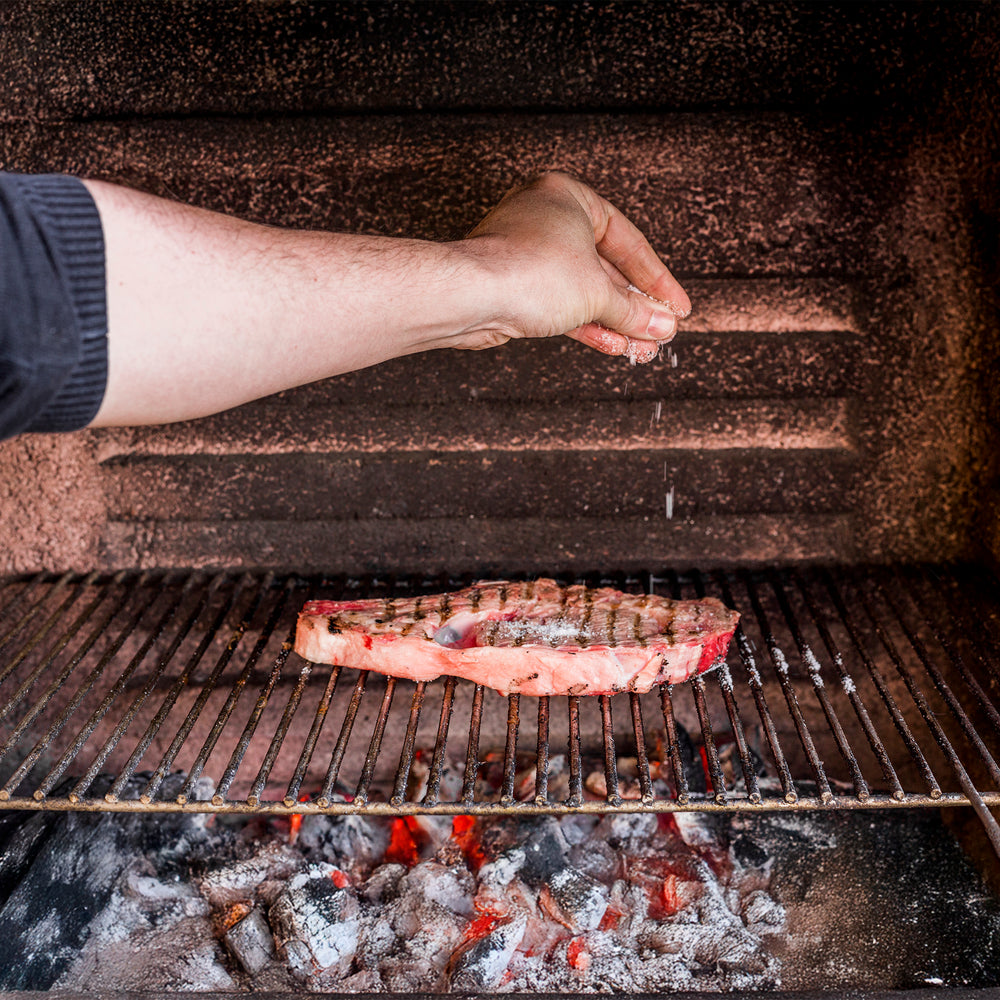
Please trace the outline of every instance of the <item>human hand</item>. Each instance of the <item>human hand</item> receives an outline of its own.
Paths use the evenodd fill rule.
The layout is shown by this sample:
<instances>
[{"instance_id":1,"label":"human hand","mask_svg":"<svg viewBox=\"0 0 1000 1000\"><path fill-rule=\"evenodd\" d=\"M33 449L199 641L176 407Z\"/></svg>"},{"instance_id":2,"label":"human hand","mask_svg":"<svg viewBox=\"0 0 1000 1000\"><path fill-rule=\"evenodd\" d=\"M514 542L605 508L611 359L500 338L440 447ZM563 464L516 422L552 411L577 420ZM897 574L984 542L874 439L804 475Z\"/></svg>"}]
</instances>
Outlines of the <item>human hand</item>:
<instances>
[{"instance_id":1,"label":"human hand","mask_svg":"<svg viewBox=\"0 0 1000 1000\"><path fill-rule=\"evenodd\" d=\"M470 234L466 244L499 279L503 292L497 316L467 332L454 346L481 350L516 338L537 338L565 334L606 354L627 356L640 363L654 359L661 344L673 338L678 320L691 311L689 298L637 228L616 208L584 184L561 172L549 172L508 193Z\"/></svg>"}]
</instances>

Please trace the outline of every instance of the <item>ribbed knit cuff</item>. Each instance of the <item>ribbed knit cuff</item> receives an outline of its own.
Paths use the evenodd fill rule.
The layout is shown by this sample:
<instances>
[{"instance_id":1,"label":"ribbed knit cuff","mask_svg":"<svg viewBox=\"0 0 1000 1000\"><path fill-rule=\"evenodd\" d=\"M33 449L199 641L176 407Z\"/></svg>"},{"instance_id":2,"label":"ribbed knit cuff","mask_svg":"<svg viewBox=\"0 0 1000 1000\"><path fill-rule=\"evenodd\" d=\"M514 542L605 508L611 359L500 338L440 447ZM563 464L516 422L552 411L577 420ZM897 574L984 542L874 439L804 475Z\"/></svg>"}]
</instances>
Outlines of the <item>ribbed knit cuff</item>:
<instances>
[{"instance_id":1,"label":"ribbed knit cuff","mask_svg":"<svg viewBox=\"0 0 1000 1000\"><path fill-rule=\"evenodd\" d=\"M99 214L89 191L78 178L61 175L13 175L12 179L46 230L55 265L69 292L80 335L80 360L55 396L27 429L36 432L72 431L87 426L97 413L105 393L108 371L105 247Z\"/></svg>"}]
</instances>

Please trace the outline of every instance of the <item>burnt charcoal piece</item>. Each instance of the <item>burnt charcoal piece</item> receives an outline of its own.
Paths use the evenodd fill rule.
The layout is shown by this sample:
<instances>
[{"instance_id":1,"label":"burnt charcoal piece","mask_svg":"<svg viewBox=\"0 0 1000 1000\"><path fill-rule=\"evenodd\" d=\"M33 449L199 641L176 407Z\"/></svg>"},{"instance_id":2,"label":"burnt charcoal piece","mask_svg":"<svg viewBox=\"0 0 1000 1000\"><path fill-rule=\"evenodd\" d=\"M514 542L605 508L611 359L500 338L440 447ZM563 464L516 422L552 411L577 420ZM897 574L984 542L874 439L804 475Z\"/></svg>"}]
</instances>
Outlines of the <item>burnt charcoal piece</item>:
<instances>
[{"instance_id":1,"label":"burnt charcoal piece","mask_svg":"<svg viewBox=\"0 0 1000 1000\"><path fill-rule=\"evenodd\" d=\"M135 860L150 851L158 852L162 875L180 870L187 855L197 856L204 831L199 819L176 814L125 817L85 813L39 814L24 819L20 827L12 826L0 859L0 990L48 990L71 965L90 935L93 920L103 911L121 877ZM174 795L180 778L171 775L163 784L161 794ZM100 778L93 787L99 794L108 785L108 779ZM132 782L144 784L149 775L138 775ZM216 839L213 849L218 850L224 845Z\"/></svg>"},{"instance_id":2,"label":"burnt charcoal piece","mask_svg":"<svg viewBox=\"0 0 1000 1000\"><path fill-rule=\"evenodd\" d=\"M356 951L359 932L359 909L356 897L347 889L338 889L331 878L334 870L330 865L315 865L291 879L286 889L271 906L269 917L277 939L285 953L293 973L306 981L318 971L345 976Z\"/></svg>"},{"instance_id":3,"label":"burnt charcoal piece","mask_svg":"<svg viewBox=\"0 0 1000 1000\"><path fill-rule=\"evenodd\" d=\"M226 933L224 939L229 950L244 969L251 974L257 973L267 966L275 956L275 948L271 931L266 919L260 909L253 909L247 916L232 926Z\"/></svg>"},{"instance_id":4,"label":"burnt charcoal piece","mask_svg":"<svg viewBox=\"0 0 1000 1000\"><path fill-rule=\"evenodd\" d=\"M571 926L574 931L583 932L597 929L608 907L607 891L593 879L574 868L566 867L555 874L551 879L547 888L552 900L556 905L563 920Z\"/></svg>"},{"instance_id":5,"label":"burnt charcoal piece","mask_svg":"<svg viewBox=\"0 0 1000 1000\"><path fill-rule=\"evenodd\" d=\"M564 868L569 846L557 820L547 819L538 822L523 844L525 859L520 872L521 876L527 884L534 887L549 882L553 875Z\"/></svg>"},{"instance_id":6,"label":"burnt charcoal piece","mask_svg":"<svg viewBox=\"0 0 1000 1000\"><path fill-rule=\"evenodd\" d=\"M455 954L449 964L450 986L453 991L478 991L492 988L497 985L506 970L515 951L521 942L527 927L527 916L517 913L510 921L496 926L488 934L475 940Z\"/></svg>"}]
</instances>

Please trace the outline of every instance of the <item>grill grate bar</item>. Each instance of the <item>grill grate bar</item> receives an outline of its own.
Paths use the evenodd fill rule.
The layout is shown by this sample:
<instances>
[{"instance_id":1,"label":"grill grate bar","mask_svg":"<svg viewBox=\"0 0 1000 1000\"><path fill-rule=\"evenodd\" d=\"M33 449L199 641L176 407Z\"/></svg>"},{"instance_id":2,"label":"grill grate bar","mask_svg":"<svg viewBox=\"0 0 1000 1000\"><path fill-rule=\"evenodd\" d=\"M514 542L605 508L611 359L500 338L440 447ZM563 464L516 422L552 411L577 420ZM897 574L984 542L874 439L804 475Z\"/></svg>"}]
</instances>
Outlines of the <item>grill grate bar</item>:
<instances>
[{"instance_id":1,"label":"grill grate bar","mask_svg":"<svg viewBox=\"0 0 1000 1000\"><path fill-rule=\"evenodd\" d=\"M8 581L4 586L17 591L0 610L0 620L13 613L16 608L26 597L37 589L45 580L47 575L43 570L30 579L22 581ZM10 635L14 633L14 626L12 629L0 636L0 651Z\"/></svg>"},{"instance_id":2,"label":"grill grate bar","mask_svg":"<svg viewBox=\"0 0 1000 1000\"><path fill-rule=\"evenodd\" d=\"M994 608L987 607L983 602L984 593L1000 594L1000 581L991 575L983 573L974 579L971 574L962 579L956 579L951 575L938 574L938 579L943 579L951 598L951 607L953 614L957 605L961 632L971 643L986 666L993 679L991 686L995 688L1000 684L1000 617ZM977 611L979 617L972 617Z\"/></svg>"},{"instance_id":3,"label":"grill grate bar","mask_svg":"<svg viewBox=\"0 0 1000 1000\"><path fill-rule=\"evenodd\" d=\"M580 710L579 696L568 696L568 751L570 771L569 780L569 792L567 803L571 806L579 805L583 800L583 781L581 751Z\"/></svg>"},{"instance_id":4,"label":"grill grate bar","mask_svg":"<svg viewBox=\"0 0 1000 1000\"><path fill-rule=\"evenodd\" d=\"M599 697L602 721L602 734L604 753L604 764L606 799L611 805L619 805L621 801L611 705L610 696L603 695Z\"/></svg>"},{"instance_id":5,"label":"grill grate bar","mask_svg":"<svg viewBox=\"0 0 1000 1000\"><path fill-rule=\"evenodd\" d=\"M839 589L830 574L824 570L821 577L835 609L848 632L855 648L870 677L874 682L885 705L912 758L918 767L932 799L939 799L943 794L936 777L889 689L888 684L883 674L865 650L863 639L852 617L849 613Z\"/></svg>"},{"instance_id":6,"label":"grill grate bar","mask_svg":"<svg viewBox=\"0 0 1000 1000\"><path fill-rule=\"evenodd\" d=\"M802 714L797 697L789 680L789 668L788 663L775 637L761 603L758 592L747 572L744 577L750 600L773 665L776 671L780 686L800 740L819 788L821 801L826 802L832 801L833 793L807 724Z\"/></svg>"},{"instance_id":7,"label":"grill grate bar","mask_svg":"<svg viewBox=\"0 0 1000 1000\"><path fill-rule=\"evenodd\" d=\"M4 644L0 660L1 808L370 813L508 813L836 808L972 804L1000 846L1000 828L985 815L1000 801L1000 767L993 745L1000 730L997 661L1000 589L980 568L802 569L791 567L649 577L649 588L666 587L674 597L710 594L745 612L727 663L686 685L662 685L653 731L638 693L566 699L567 774L553 778L552 740L562 741L553 698L538 698L529 772L519 740L524 697L508 697L506 717L486 718L500 702L483 688L453 678L415 684L404 704L393 703L398 681L377 677L378 700L363 711L369 673L300 662L292 666L292 600L306 582L295 578L121 572L110 578L95 573L0 581ZM334 578L309 584L325 590L429 594L452 583L439 578L392 580ZM449 766L448 737L456 706L466 706L471 706L465 760L460 799L441 792ZM159 799L165 778L184 753L180 792ZM637 578L593 576L586 583L636 589ZM144 784L135 775L155 748L156 769ZM390 771L379 762L398 738L399 758ZM423 746L420 724L429 708L440 712L430 727ZM762 642L774 671L757 669ZM45 775L27 798L20 791L37 773ZM356 730L359 715L373 724L364 739ZM273 782L285 795L274 803L265 799ZM602 767L603 790L587 776ZM212 799L199 790L215 781ZM654 765L648 735L658 748Z\"/></svg>"},{"instance_id":8,"label":"grill grate bar","mask_svg":"<svg viewBox=\"0 0 1000 1000\"><path fill-rule=\"evenodd\" d=\"M158 594L154 592L145 599L119 631L115 639L91 672L84 680L74 697L34 746L11 777L0 791L0 800L7 800L29 773L101 676L118 651L135 629L144 613L154 602ZM8 741L0 751L0 758L4 757L26 729L45 708L50 699L60 686L54 681L16 727ZM37 801L45 796L36 795L32 797Z\"/></svg>"},{"instance_id":9,"label":"grill grate bar","mask_svg":"<svg viewBox=\"0 0 1000 1000\"><path fill-rule=\"evenodd\" d=\"M786 802L791 804L797 802L798 794L794 787L790 768L781 747L773 720L764 695L761 676L756 665L753 649L741 622L734 633L734 642L746 672L751 691L757 711L762 723L768 745L778 776ZM727 579L719 573L716 578L723 595L723 599L729 606L734 606L733 597Z\"/></svg>"},{"instance_id":10,"label":"grill grate bar","mask_svg":"<svg viewBox=\"0 0 1000 1000\"><path fill-rule=\"evenodd\" d=\"M661 707L667 739L666 753L671 763L676 790L676 800L681 804L686 804L690 798L690 792L680 753L680 748L672 701L671 685L661 685L660 690Z\"/></svg>"},{"instance_id":11,"label":"grill grate bar","mask_svg":"<svg viewBox=\"0 0 1000 1000\"><path fill-rule=\"evenodd\" d=\"M844 665L844 658L817 607L813 597L800 573L796 572L792 574L798 590L802 596L841 679L841 685L852 705L870 745L879 763L883 776L891 788L892 798L903 799L905 793L883 743L877 732L853 678ZM866 783L867 795L862 795L856 784L856 793L860 799L865 800L871 795Z\"/></svg>"},{"instance_id":12,"label":"grill grate bar","mask_svg":"<svg viewBox=\"0 0 1000 1000\"><path fill-rule=\"evenodd\" d=\"M280 676L294 643L294 632L283 643L270 674L239 739L237 746L233 751L228 764L213 796L213 804L222 804L226 799L230 787L240 766L261 718Z\"/></svg>"},{"instance_id":13,"label":"grill grate bar","mask_svg":"<svg viewBox=\"0 0 1000 1000\"><path fill-rule=\"evenodd\" d=\"M275 731L263 761L247 795L247 802L252 805L257 805L300 703L302 695L312 671L312 664L308 661L304 661L295 685L288 699L279 724ZM282 669L294 644L294 634L291 634L283 646L277 662ZM266 696L259 701L258 705L262 711L271 692L270 686ZM253 725L257 725L259 714Z\"/></svg>"},{"instance_id":14,"label":"grill grate bar","mask_svg":"<svg viewBox=\"0 0 1000 1000\"><path fill-rule=\"evenodd\" d=\"M712 788L713 797L717 803L725 803L726 797L725 783L718 753L716 746L705 696L705 686L702 677L696 677L690 682L694 697L696 709L702 734L705 759Z\"/></svg>"},{"instance_id":15,"label":"grill grate bar","mask_svg":"<svg viewBox=\"0 0 1000 1000\"><path fill-rule=\"evenodd\" d=\"M198 754L178 795L178 801L187 801L236 705L259 659L267 645L277 625L290 589L295 585L290 583L283 588L281 597L274 605L248 658L243 670L234 683L227 698ZM216 799L213 795L213 804L220 804Z\"/></svg>"},{"instance_id":16,"label":"grill grate bar","mask_svg":"<svg viewBox=\"0 0 1000 1000\"><path fill-rule=\"evenodd\" d=\"M397 682L396 677L387 677L386 687L361 774L354 796L355 801L364 804L368 801L369 791L382 741Z\"/></svg>"},{"instance_id":17,"label":"grill grate bar","mask_svg":"<svg viewBox=\"0 0 1000 1000\"><path fill-rule=\"evenodd\" d=\"M784 585L779 577L772 572L769 576L769 581L803 662L809 674L815 696L819 702L838 749L849 768L856 795L863 801L870 797L870 789L837 715L826 692L819 661L806 641L789 602Z\"/></svg>"},{"instance_id":18,"label":"grill grate bar","mask_svg":"<svg viewBox=\"0 0 1000 1000\"><path fill-rule=\"evenodd\" d=\"M283 798L285 804L291 806L298 801L303 781L312 759L319 736L328 714L330 704L337 687L343 668L340 664L331 666L330 674L296 767ZM311 668L317 666L311 663Z\"/></svg>"},{"instance_id":19,"label":"grill grate bar","mask_svg":"<svg viewBox=\"0 0 1000 1000\"><path fill-rule=\"evenodd\" d=\"M1000 735L1000 714L969 668L957 647L940 626L934 624L927 609L926 581L917 584L923 593L917 595L911 586L908 590L914 605L923 619L931 629L933 636L945 651L992 725L995 731ZM893 578L902 585L904 582L897 568ZM933 677L937 672L929 658L927 666ZM948 615L953 626L957 627L957 623L953 615ZM986 666L985 660L980 657L982 664ZM950 695L950 699L954 701L954 695Z\"/></svg>"},{"instance_id":20,"label":"grill grate bar","mask_svg":"<svg viewBox=\"0 0 1000 1000\"><path fill-rule=\"evenodd\" d=\"M480 765L479 752L483 699L484 689L482 685L476 685L474 691L467 748L466 765L462 798L463 804L472 805L475 800L475 788Z\"/></svg>"},{"instance_id":21,"label":"grill grate bar","mask_svg":"<svg viewBox=\"0 0 1000 1000\"><path fill-rule=\"evenodd\" d=\"M6 718L32 688L42 674L46 672L58 655L75 637L124 576L122 571L98 593L64 632L39 664L28 676L0 709L0 720ZM90 647L100 636L118 609L115 605L107 614L102 622L91 634L90 641L78 655L59 676L60 684L78 664ZM55 684L53 691L59 686Z\"/></svg>"},{"instance_id":22,"label":"grill grate bar","mask_svg":"<svg viewBox=\"0 0 1000 1000\"><path fill-rule=\"evenodd\" d=\"M877 581L872 588L880 594L895 616L908 640L967 737L980 755L995 785L1000 788L1000 769L969 718L929 656L924 644L904 619L900 606ZM876 625L876 631L900 673L905 675L908 688L920 707L922 714L931 713L930 707L889 637L882 623L873 619ZM944 733L935 719L936 732ZM953 749L949 754L949 760L954 753ZM956 754L953 761L959 761Z\"/></svg>"},{"instance_id":23,"label":"grill grate bar","mask_svg":"<svg viewBox=\"0 0 1000 1000\"><path fill-rule=\"evenodd\" d=\"M202 685L197 699L189 711L156 769L140 794L140 800L147 804L152 802L161 784L201 714L204 707L249 627L272 581L269 574L261 583L251 600L250 604L220 655L210 676ZM235 604L238 594L233 599Z\"/></svg>"},{"instance_id":24,"label":"grill grate bar","mask_svg":"<svg viewBox=\"0 0 1000 1000\"><path fill-rule=\"evenodd\" d=\"M360 704L364 695L369 674L365 671L361 671L355 684L352 694L331 759L318 800L321 806L329 805L338 778Z\"/></svg>"},{"instance_id":25,"label":"grill grate bar","mask_svg":"<svg viewBox=\"0 0 1000 1000\"><path fill-rule=\"evenodd\" d=\"M62 602L53 610L49 616L29 638L19 651L0 672L0 684L4 681L29 654L41 643L64 613L96 578L97 573L92 573L76 585ZM42 602L34 607L39 607Z\"/></svg>"},{"instance_id":26,"label":"grill grate bar","mask_svg":"<svg viewBox=\"0 0 1000 1000\"><path fill-rule=\"evenodd\" d=\"M511 804L514 800L514 786L517 768L517 741L519 732L520 716L520 695L513 694L508 697L508 708L506 738L503 763L503 775L500 796L499 800L501 804Z\"/></svg>"},{"instance_id":27,"label":"grill grate bar","mask_svg":"<svg viewBox=\"0 0 1000 1000\"><path fill-rule=\"evenodd\" d=\"M416 684L412 700L411 709L392 794L390 801L395 804L401 804L404 800L414 758L418 725L425 694L426 682L421 681Z\"/></svg>"},{"instance_id":28,"label":"grill grate bar","mask_svg":"<svg viewBox=\"0 0 1000 1000\"><path fill-rule=\"evenodd\" d=\"M23 613L21 617L16 621L0 639L0 652L10 640L19 633L29 620L33 618L52 595L57 593L69 584L73 574L68 571L59 578L48 593L44 595ZM34 580L25 589L16 600L12 602L12 607L19 603L27 593L34 589ZM4 677L10 671L4 670Z\"/></svg>"},{"instance_id":29,"label":"grill grate bar","mask_svg":"<svg viewBox=\"0 0 1000 1000\"><path fill-rule=\"evenodd\" d=\"M181 673L165 696L158 711L147 727L126 764L112 784L105 796L107 802L116 802L159 731L193 672L202 659L209 646L223 625L226 618L238 599L246 582L245 578L237 583L219 609L212 623L205 632L198 646L185 665Z\"/></svg>"},{"instance_id":30,"label":"grill grate bar","mask_svg":"<svg viewBox=\"0 0 1000 1000\"><path fill-rule=\"evenodd\" d=\"M548 776L550 752L549 743L549 697L539 697L538 704L536 759L535 788L534 800L542 804L548 800Z\"/></svg>"},{"instance_id":31,"label":"grill grate bar","mask_svg":"<svg viewBox=\"0 0 1000 1000\"><path fill-rule=\"evenodd\" d=\"M220 581L220 577L216 577L205 587L194 609L187 617L175 634L170 646L160 658L156 667L151 673L146 683L136 696L112 733L95 757L84 775L69 792L70 801L78 802L85 794L142 706L175 654L181 643L204 612ZM188 592L194 579L193 576L181 593L181 599ZM95 728L99 719L94 722Z\"/></svg>"},{"instance_id":32,"label":"grill grate bar","mask_svg":"<svg viewBox=\"0 0 1000 1000\"><path fill-rule=\"evenodd\" d=\"M717 676L733 734L737 747L748 800L753 803L761 802L761 795L755 766L752 760L738 705L733 693L733 682L728 663L723 663L718 666ZM700 573L696 571L692 574L696 593L699 598L706 596L705 583Z\"/></svg>"},{"instance_id":33,"label":"grill grate bar","mask_svg":"<svg viewBox=\"0 0 1000 1000\"><path fill-rule=\"evenodd\" d=\"M862 602L876 634L892 660L935 739L947 758L960 785L985 826L987 834L996 851L1000 856L1000 825L990 812L923 694L903 662L895 645L868 603Z\"/></svg>"},{"instance_id":34,"label":"grill grate bar","mask_svg":"<svg viewBox=\"0 0 1000 1000\"><path fill-rule=\"evenodd\" d=\"M143 661L155 642L173 620L180 606L192 587L195 577L188 578L177 597L170 603L149 633L147 637L113 685L101 703L78 733L76 738L60 759L50 770L34 793L36 799L43 797L49 793L109 710L111 705L125 689L128 682Z\"/></svg>"},{"instance_id":35,"label":"grill grate bar","mask_svg":"<svg viewBox=\"0 0 1000 1000\"><path fill-rule=\"evenodd\" d=\"M426 792L423 800L425 804L432 805L439 801L440 788L446 757L447 743L453 708L456 681L456 677L448 676L445 681L440 717L432 760L427 782Z\"/></svg>"},{"instance_id":36,"label":"grill grate bar","mask_svg":"<svg viewBox=\"0 0 1000 1000\"><path fill-rule=\"evenodd\" d=\"M643 802L648 803L653 801L654 795L649 765L645 734L640 697L632 691L629 696L631 716L637 751L637 767L640 785L640 797Z\"/></svg>"}]
</instances>

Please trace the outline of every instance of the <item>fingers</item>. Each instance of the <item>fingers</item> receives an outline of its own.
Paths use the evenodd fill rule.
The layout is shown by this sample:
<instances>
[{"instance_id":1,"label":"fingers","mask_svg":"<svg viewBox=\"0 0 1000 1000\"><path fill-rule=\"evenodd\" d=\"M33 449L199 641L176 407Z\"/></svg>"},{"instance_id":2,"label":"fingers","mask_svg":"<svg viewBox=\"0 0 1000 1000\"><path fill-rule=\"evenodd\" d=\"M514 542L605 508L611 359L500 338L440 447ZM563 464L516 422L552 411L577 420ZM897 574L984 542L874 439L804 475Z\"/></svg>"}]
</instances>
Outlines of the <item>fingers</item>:
<instances>
[{"instance_id":1,"label":"fingers","mask_svg":"<svg viewBox=\"0 0 1000 1000\"><path fill-rule=\"evenodd\" d=\"M621 288L612 282L607 292L607 297L596 319L601 325L619 332L629 338L647 341L667 341L673 338L677 329L677 318L667 307L640 292L632 286Z\"/></svg>"},{"instance_id":2,"label":"fingers","mask_svg":"<svg viewBox=\"0 0 1000 1000\"><path fill-rule=\"evenodd\" d=\"M589 214L593 225L597 250L602 259L607 260L638 290L665 305L673 314L682 318L690 314L691 304L686 293L635 225L612 204L585 185L566 175L560 175L563 180L573 186L574 192Z\"/></svg>"},{"instance_id":3,"label":"fingers","mask_svg":"<svg viewBox=\"0 0 1000 1000\"><path fill-rule=\"evenodd\" d=\"M568 336L602 353L612 356L627 356L632 364L645 364L657 358L662 342L630 339L624 335L595 324L588 324L567 333Z\"/></svg>"},{"instance_id":4,"label":"fingers","mask_svg":"<svg viewBox=\"0 0 1000 1000\"><path fill-rule=\"evenodd\" d=\"M596 248L603 265L608 264L639 292L653 299L676 317L684 318L690 313L691 303L686 293L661 260L641 232L617 208L586 185L567 174L552 173L543 176L542 183L551 183L566 188L586 210L593 226ZM605 270L611 275L611 268L605 266Z\"/></svg>"}]
</instances>

